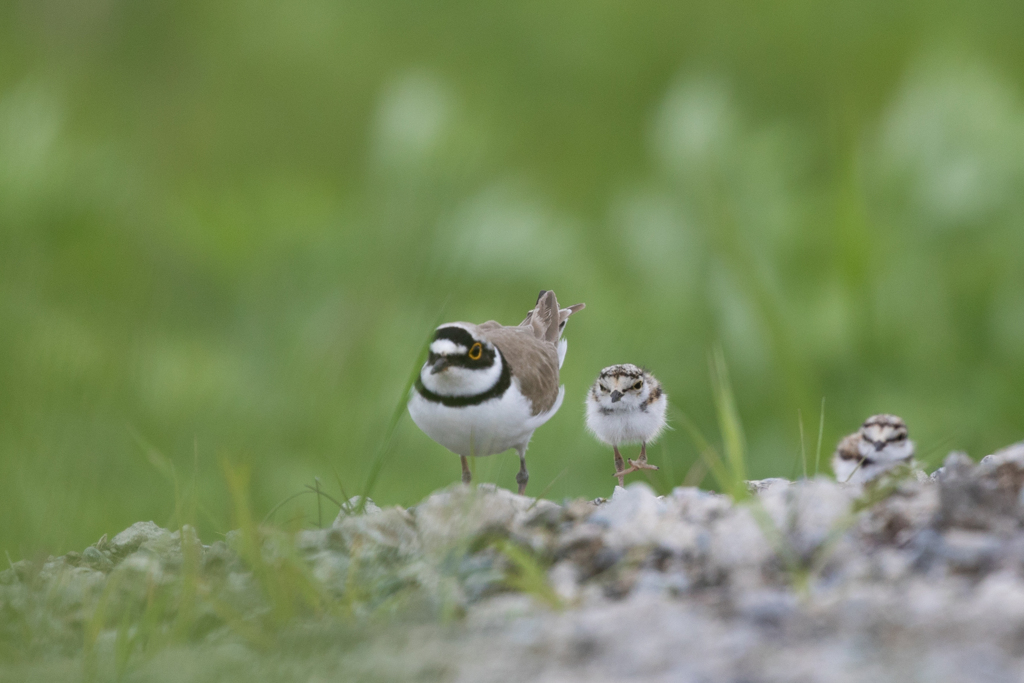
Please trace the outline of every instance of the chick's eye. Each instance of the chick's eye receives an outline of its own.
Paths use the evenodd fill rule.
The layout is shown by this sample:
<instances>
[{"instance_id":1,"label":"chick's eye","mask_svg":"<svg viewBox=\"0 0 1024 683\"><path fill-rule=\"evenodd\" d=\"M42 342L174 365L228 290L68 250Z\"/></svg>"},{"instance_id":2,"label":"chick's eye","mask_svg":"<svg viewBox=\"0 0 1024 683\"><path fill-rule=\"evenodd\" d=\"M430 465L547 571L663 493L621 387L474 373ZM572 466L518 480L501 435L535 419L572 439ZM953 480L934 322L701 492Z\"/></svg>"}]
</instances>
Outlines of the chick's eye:
<instances>
[{"instance_id":1,"label":"chick's eye","mask_svg":"<svg viewBox=\"0 0 1024 683\"><path fill-rule=\"evenodd\" d=\"M638 381L632 386L633 390L640 390L642 386L642 381Z\"/></svg>"},{"instance_id":2,"label":"chick's eye","mask_svg":"<svg viewBox=\"0 0 1024 683\"><path fill-rule=\"evenodd\" d=\"M604 385L600 385L601 392L602 391L606 393L609 392L609 388L608 387Z\"/></svg>"},{"instance_id":3,"label":"chick's eye","mask_svg":"<svg viewBox=\"0 0 1024 683\"><path fill-rule=\"evenodd\" d=\"M469 351L468 355L470 359L475 361L480 359L482 354L482 345L478 342L473 345Z\"/></svg>"}]
</instances>

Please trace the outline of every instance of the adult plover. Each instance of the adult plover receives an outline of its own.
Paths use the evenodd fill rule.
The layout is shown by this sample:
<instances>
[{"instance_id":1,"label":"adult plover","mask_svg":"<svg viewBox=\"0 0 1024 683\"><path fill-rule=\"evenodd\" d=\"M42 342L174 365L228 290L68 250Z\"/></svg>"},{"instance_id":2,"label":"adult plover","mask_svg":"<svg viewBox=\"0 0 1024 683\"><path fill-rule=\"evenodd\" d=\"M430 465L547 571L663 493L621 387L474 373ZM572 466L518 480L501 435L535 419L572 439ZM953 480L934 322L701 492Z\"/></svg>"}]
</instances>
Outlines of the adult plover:
<instances>
[{"instance_id":1,"label":"adult plover","mask_svg":"<svg viewBox=\"0 0 1024 683\"><path fill-rule=\"evenodd\" d=\"M870 481L886 471L900 464L911 464L914 453L914 443L908 439L908 430L903 420L895 415L879 414L868 418L858 431L842 439L838 445L832 460L832 467L838 482L860 484Z\"/></svg>"},{"instance_id":2,"label":"adult plover","mask_svg":"<svg viewBox=\"0 0 1024 683\"><path fill-rule=\"evenodd\" d=\"M524 455L533 432L556 413L564 399L564 387L559 387L559 370L564 360L567 342L560 337L569 316L585 307L583 303L560 309L554 291L542 291L535 306L519 326L507 326L491 321L478 325L462 322L445 323L437 328L429 348L429 356L418 376L408 404L410 415L417 426L435 441L461 456L463 483L469 483L471 479L467 456L487 456L513 448L519 453L520 469L516 477L519 493L523 495L528 479Z\"/></svg>"},{"instance_id":3,"label":"adult plover","mask_svg":"<svg viewBox=\"0 0 1024 683\"><path fill-rule=\"evenodd\" d=\"M658 470L647 462L646 445L654 441L666 425L667 397L658 381L650 372L631 364L622 364L604 368L588 393L586 401L586 421L588 429L602 442L613 446L616 475L620 486L624 485L624 475L643 469ZM629 460L630 467L626 470L618 447L622 444L641 442L640 455L636 461Z\"/></svg>"}]
</instances>

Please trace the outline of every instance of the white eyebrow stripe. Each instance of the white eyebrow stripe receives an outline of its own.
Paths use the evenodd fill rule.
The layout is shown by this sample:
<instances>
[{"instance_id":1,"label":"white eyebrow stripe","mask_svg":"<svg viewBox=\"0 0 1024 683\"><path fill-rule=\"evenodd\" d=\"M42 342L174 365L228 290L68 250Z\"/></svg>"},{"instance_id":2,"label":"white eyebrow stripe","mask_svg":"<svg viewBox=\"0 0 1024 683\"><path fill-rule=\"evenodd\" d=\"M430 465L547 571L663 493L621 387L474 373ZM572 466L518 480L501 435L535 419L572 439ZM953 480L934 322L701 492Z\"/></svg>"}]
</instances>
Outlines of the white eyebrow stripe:
<instances>
[{"instance_id":1,"label":"white eyebrow stripe","mask_svg":"<svg viewBox=\"0 0 1024 683\"><path fill-rule=\"evenodd\" d=\"M461 355L467 352L466 347L458 344L448 339L437 339L432 342L430 346L430 352L440 355Z\"/></svg>"}]
</instances>

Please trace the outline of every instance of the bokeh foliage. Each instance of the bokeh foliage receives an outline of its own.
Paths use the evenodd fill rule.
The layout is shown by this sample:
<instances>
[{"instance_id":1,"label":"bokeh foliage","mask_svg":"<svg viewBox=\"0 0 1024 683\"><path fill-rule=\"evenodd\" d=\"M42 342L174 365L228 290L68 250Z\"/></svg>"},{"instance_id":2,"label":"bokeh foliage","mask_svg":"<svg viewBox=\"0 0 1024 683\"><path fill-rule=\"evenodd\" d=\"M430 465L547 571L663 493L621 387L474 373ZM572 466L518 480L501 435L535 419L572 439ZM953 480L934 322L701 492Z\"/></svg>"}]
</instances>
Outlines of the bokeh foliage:
<instances>
[{"instance_id":1,"label":"bokeh foliage","mask_svg":"<svg viewBox=\"0 0 1024 683\"><path fill-rule=\"evenodd\" d=\"M598 369L618 361L646 364L662 379L674 403L708 433L716 433L707 358L719 343L729 365L749 447L750 476L795 475L800 451L797 411L813 426L824 395L826 449L872 412L902 414L925 456L960 447L977 456L1024 436L1024 52L1021 3L726 1L596 3L230 2L25 1L0 3L0 545L14 557L77 548L141 519L170 520L175 493L151 462L171 461L211 512L199 527L205 541L230 518L220 462L246 463L253 473L254 503L260 512L319 477L359 490L429 328L440 319L519 321L542 287L589 306L567 329L566 405L535 437L529 453L532 491L555 497L608 495L612 456L584 433L580 403ZM458 461L403 420L373 494L379 503L412 503L458 477ZM678 484L699 455L682 428L652 450L662 487ZM479 462L477 477L511 486L516 466L512 453ZM309 499L279 513L316 515Z\"/></svg>"}]
</instances>

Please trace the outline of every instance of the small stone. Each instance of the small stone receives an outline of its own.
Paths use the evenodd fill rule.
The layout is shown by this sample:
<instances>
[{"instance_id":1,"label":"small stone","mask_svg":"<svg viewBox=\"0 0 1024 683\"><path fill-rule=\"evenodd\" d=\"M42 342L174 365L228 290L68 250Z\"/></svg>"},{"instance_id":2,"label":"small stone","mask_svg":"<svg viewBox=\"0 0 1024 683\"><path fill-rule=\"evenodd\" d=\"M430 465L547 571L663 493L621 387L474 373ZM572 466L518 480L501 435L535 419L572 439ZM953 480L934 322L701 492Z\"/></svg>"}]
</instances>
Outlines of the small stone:
<instances>
[{"instance_id":1,"label":"small stone","mask_svg":"<svg viewBox=\"0 0 1024 683\"><path fill-rule=\"evenodd\" d=\"M28 582L38 571L33 563L28 560L21 560L12 564L9 569L3 572L4 579L0 580L0 583L9 584L21 582L21 583Z\"/></svg>"},{"instance_id":2,"label":"small stone","mask_svg":"<svg viewBox=\"0 0 1024 683\"><path fill-rule=\"evenodd\" d=\"M878 542L903 546L918 532L931 524L939 509L939 487L932 482L924 483L909 481L903 483L888 497L872 506L859 522L860 531L870 536Z\"/></svg>"},{"instance_id":3,"label":"small stone","mask_svg":"<svg viewBox=\"0 0 1024 683\"><path fill-rule=\"evenodd\" d=\"M943 536L936 529L926 528L914 536L908 545L908 549L911 554L913 569L920 572L927 572L942 555Z\"/></svg>"},{"instance_id":4,"label":"small stone","mask_svg":"<svg viewBox=\"0 0 1024 683\"><path fill-rule=\"evenodd\" d=\"M346 548L363 551L372 551L382 549L397 551L401 556L412 557L421 552L421 545L414 518L405 510L396 506L373 514L348 516L341 520L335 528L322 534L320 543L325 546L336 545L331 531L340 532Z\"/></svg>"},{"instance_id":5,"label":"small stone","mask_svg":"<svg viewBox=\"0 0 1024 683\"><path fill-rule=\"evenodd\" d=\"M327 543L327 536L330 530L322 529L311 529L307 530L301 530L296 533L295 540L296 548L304 552L311 552L323 549Z\"/></svg>"},{"instance_id":6,"label":"small stone","mask_svg":"<svg viewBox=\"0 0 1024 683\"><path fill-rule=\"evenodd\" d=\"M126 558L118 565L117 570L118 574L134 573L145 578L149 581L155 583L160 583L164 577L163 567L159 557L147 552L143 551L133 553Z\"/></svg>"},{"instance_id":7,"label":"small stone","mask_svg":"<svg viewBox=\"0 0 1024 683\"><path fill-rule=\"evenodd\" d=\"M697 487L676 487L665 500L669 507L686 520L692 523L704 526L709 524L713 520L729 513L732 509L733 505L730 497L701 489Z\"/></svg>"},{"instance_id":8,"label":"small stone","mask_svg":"<svg viewBox=\"0 0 1024 683\"><path fill-rule=\"evenodd\" d=\"M953 529L945 534L940 552L952 571L960 573L987 573L996 565L1002 553L1003 544L997 536L989 533Z\"/></svg>"},{"instance_id":9,"label":"small stone","mask_svg":"<svg viewBox=\"0 0 1024 683\"><path fill-rule=\"evenodd\" d=\"M572 561L564 560L555 564L548 572L548 580L555 593L565 602L574 602L579 594L580 570Z\"/></svg>"},{"instance_id":10,"label":"small stone","mask_svg":"<svg viewBox=\"0 0 1024 683\"><path fill-rule=\"evenodd\" d=\"M113 568L113 562L99 550L94 546L90 546L83 551L82 556L83 565L84 563L95 569L102 571L107 571Z\"/></svg>"},{"instance_id":11,"label":"small stone","mask_svg":"<svg viewBox=\"0 0 1024 683\"><path fill-rule=\"evenodd\" d=\"M115 536L109 542L110 550L117 556L123 556L134 552L146 541L154 540L170 533L150 520L146 522L137 522Z\"/></svg>"},{"instance_id":12,"label":"small stone","mask_svg":"<svg viewBox=\"0 0 1024 683\"><path fill-rule=\"evenodd\" d=\"M753 480L745 482L749 493L754 494L761 494L770 490L788 487L792 482L783 478L768 478L761 480Z\"/></svg>"},{"instance_id":13,"label":"small stone","mask_svg":"<svg viewBox=\"0 0 1024 683\"><path fill-rule=\"evenodd\" d=\"M611 500L597 509L590 517L589 522L604 525L608 530L605 537L605 543L611 546L622 548L636 545L657 544L657 529L661 516L667 512L668 508L665 502L659 499L648 485L642 482L631 483L628 488L617 487Z\"/></svg>"},{"instance_id":14,"label":"small stone","mask_svg":"<svg viewBox=\"0 0 1024 683\"><path fill-rule=\"evenodd\" d=\"M192 546L192 550L201 554L203 550L203 546L194 527L186 524L180 529L169 534L168 539L180 551L182 547L182 537L184 533L185 542ZM139 547L145 547L145 543L144 545Z\"/></svg>"},{"instance_id":15,"label":"small stone","mask_svg":"<svg viewBox=\"0 0 1024 683\"><path fill-rule=\"evenodd\" d=\"M584 558L594 555L603 545L603 539L604 529L599 525L588 522L574 526L558 536L554 550L554 554L557 559L568 558L583 562Z\"/></svg>"},{"instance_id":16,"label":"small stone","mask_svg":"<svg viewBox=\"0 0 1024 683\"><path fill-rule=\"evenodd\" d=\"M643 569L637 573L632 588L632 593L639 595L668 595L675 596L685 593L690 585L686 575L680 572L662 572L650 569Z\"/></svg>"},{"instance_id":17,"label":"small stone","mask_svg":"<svg viewBox=\"0 0 1024 683\"><path fill-rule=\"evenodd\" d=\"M506 574L500 568L500 563L495 563L495 557L493 553L479 553L466 557L460 564L458 572L466 599L470 602L476 602L498 591L506 585Z\"/></svg>"},{"instance_id":18,"label":"small stone","mask_svg":"<svg viewBox=\"0 0 1024 683\"><path fill-rule=\"evenodd\" d=\"M716 582L731 574L736 581L742 576L741 583L759 584L762 566L775 556L775 551L749 509L745 507L734 507L730 513L718 519L711 525L708 551L709 559L708 573L705 577L708 581Z\"/></svg>"},{"instance_id":19,"label":"small stone","mask_svg":"<svg viewBox=\"0 0 1024 683\"><path fill-rule=\"evenodd\" d=\"M333 525L338 526L343 519L353 515L359 509L362 498L361 496L355 496L348 499L347 503L339 512L334 521ZM382 510L372 499L367 498L362 510L362 514L370 515L378 513Z\"/></svg>"},{"instance_id":20,"label":"small stone","mask_svg":"<svg viewBox=\"0 0 1024 683\"><path fill-rule=\"evenodd\" d=\"M527 510L525 514L524 524L528 527L546 528L552 530L563 520L564 512L562 507L550 501L539 499L534 504L533 510Z\"/></svg>"},{"instance_id":21,"label":"small stone","mask_svg":"<svg viewBox=\"0 0 1024 683\"><path fill-rule=\"evenodd\" d=\"M202 557L202 566L204 571L209 572L215 572L219 573L224 571L232 564L239 561L237 557L228 547L224 541L218 540L208 547L205 548Z\"/></svg>"},{"instance_id":22,"label":"small stone","mask_svg":"<svg viewBox=\"0 0 1024 683\"><path fill-rule=\"evenodd\" d=\"M839 484L833 480L823 477L795 482L786 486L776 484L767 488L758 498L762 503L764 509L771 517L775 527L784 537L784 542L789 546L789 550L803 560L811 561L819 549L847 524L857 489Z\"/></svg>"},{"instance_id":23,"label":"small stone","mask_svg":"<svg viewBox=\"0 0 1024 683\"><path fill-rule=\"evenodd\" d=\"M535 499L518 495L490 484L471 486L456 484L430 496L415 509L415 527L424 546L429 552L442 551L480 537L490 535L507 536L514 531L525 531L523 527L534 506Z\"/></svg>"},{"instance_id":24,"label":"small stone","mask_svg":"<svg viewBox=\"0 0 1024 683\"><path fill-rule=\"evenodd\" d=\"M349 578L349 572L351 565L351 560L346 556L339 553L320 550L306 558L311 566L314 577L322 583L328 586L344 587Z\"/></svg>"},{"instance_id":25,"label":"small stone","mask_svg":"<svg viewBox=\"0 0 1024 683\"><path fill-rule=\"evenodd\" d=\"M795 613L798 607L798 598L793 592L765 589L759 589L742 594L736 601L735 608L739 616L752 622L761 627L780 627L789 616Z\"/></svg>"},{"instance_id":26,"label":"small stone","mask_svg":"<svg viewBox=\"0 0 1024 683\"><path fill-rule=\"evenodd\" d=\"M1021 488L1024 483L1024 470L1013 451L1006 455L995 454L986 459L985 464L976 466L962 453L953 453L946 459L943 476L939 480L940 502L936 523L939 528L958 527L968 529L1001 531L1007 533L1017 528L1022 514L1020 507Z\"/></svg>"},{"instance_id":27,"label":"small stone","mask_svg":"<svg viewBox=\"0 0 1024 683\"><path fill-rule=\"evenodd\" d=\"M588 519L591 514L595 511L597 504L593 501L589 501L579 498L566 502L562 507L563 516L568 520L573 521L582 521ZM599 499L603 502L605 499Z\"/></svg>"},{"instance_id":28,"label":"small stone","mask_svg":"<svg viewBox=\"0 0 1024 683\"><path fill-rule=\"evenodd\" d=\"M1024 469L1024 441L1011 445L985 457L981 461L978 465L993 466L997 466L1001 464L1010 463L1014 464L1020 469Z\"/></svg>"},{"instance_id":29,"label":"small stone","mask_svg":"<svg viewBox=\"0 0 1024 683\"><path fill-rule=\"evenodd\" d=\"M1007 626L1018 625L1024 621L1024 583L1015 571L998 571L989 575L979 582L974 597L974 607L980 617L985 620L994 620Z\"/></svg>"},{"instance_id":30,"label":"small stone","mask_svg":"<svg viewBox=\"0 0 1024 683\"><path fill-rule=\"evenodd\" d=\"M889 548L882 548L871 557L873 574L872 578L879 581L894 582L901 580L910 574L915 565L915 560L919 557L915 553Z\"/></svg>"}]
</instances>

